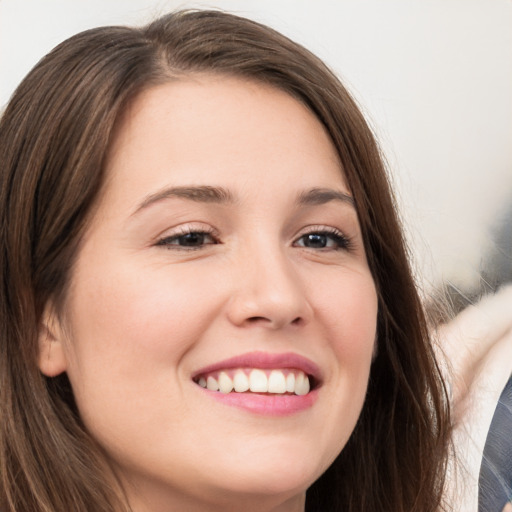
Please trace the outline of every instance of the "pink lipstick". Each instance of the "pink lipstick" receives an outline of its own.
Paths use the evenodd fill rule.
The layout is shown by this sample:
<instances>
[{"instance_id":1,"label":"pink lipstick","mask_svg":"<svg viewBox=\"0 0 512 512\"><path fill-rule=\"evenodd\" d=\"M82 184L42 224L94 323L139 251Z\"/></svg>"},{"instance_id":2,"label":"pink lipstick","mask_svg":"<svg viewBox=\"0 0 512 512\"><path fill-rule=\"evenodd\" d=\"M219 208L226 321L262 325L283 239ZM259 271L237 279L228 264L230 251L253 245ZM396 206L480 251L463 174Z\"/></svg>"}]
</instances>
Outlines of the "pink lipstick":
<instances>
[{"instance_id":1,"label":"pink lipstick","mask_svg":"<svg viewBox=\"0 0 512 512\"><path fill-rule=\"evenodd\" d=\"M318 395L318 390L321 385L321 373L317 365L305 357L292 353L273 354L264 352L252 352L214 363L203 368L194 373L193 380L199 386L211 397L225 404L245 409L254 413L266 415L289 415L310 408L314 403Z\"/></svg>"}]
</instances>

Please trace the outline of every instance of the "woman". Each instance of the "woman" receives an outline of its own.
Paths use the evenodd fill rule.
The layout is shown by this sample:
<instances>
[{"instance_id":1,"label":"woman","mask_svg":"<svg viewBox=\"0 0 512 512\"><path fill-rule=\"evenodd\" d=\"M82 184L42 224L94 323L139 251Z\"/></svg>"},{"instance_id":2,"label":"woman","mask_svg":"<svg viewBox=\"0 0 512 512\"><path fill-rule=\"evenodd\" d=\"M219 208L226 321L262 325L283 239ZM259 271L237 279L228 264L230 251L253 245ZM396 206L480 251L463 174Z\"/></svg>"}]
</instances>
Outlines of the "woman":
<instances>
[{"instance_id":1,"label":"woman","mask_svg":"<svg viewBox=\"0 0 512 512\"><path fill-rule=\"evenodd\" d=\"M88 31L69 39L44 58L21 84L4 113L0 129L2 243L1 498L4 511L166 511L170 510L347 511L376 510L399 512L440 509L449 427L446 396L430 344L379 150L359 110L341 84L315 56L279 34L257 23L219 12L200 11L172 13L142 29L111 27Z\"/></svg>"}]
</instances>

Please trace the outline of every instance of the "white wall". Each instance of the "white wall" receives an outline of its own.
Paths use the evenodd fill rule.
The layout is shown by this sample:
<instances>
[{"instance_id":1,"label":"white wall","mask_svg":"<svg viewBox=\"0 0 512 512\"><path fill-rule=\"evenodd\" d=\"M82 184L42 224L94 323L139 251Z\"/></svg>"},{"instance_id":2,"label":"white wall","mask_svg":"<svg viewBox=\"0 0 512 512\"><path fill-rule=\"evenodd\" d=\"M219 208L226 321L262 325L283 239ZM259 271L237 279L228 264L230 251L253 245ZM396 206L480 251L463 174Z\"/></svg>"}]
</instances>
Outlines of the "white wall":
<instances>
[{"instance_id":1,"label":"white wall","mask_svg":"<svg viewBox=\"0 0 512 512\"><path fill-rule=\"evenodd\" d=\"M172 8L196 6L217 7L247 15L271 25L304 44L322 57L343 77L364 108L383 144L392 170L422 274L435 282L446 278L462 286L475 281L480 260L489 248L489 227L512 198L512 2L507 0L253 0L214 1L207 3L137 0L0 0L0 105L5 104L16 85L39 58L56 44L73 33L96 25L141 23Z\"/></svg>"}]
</instances>

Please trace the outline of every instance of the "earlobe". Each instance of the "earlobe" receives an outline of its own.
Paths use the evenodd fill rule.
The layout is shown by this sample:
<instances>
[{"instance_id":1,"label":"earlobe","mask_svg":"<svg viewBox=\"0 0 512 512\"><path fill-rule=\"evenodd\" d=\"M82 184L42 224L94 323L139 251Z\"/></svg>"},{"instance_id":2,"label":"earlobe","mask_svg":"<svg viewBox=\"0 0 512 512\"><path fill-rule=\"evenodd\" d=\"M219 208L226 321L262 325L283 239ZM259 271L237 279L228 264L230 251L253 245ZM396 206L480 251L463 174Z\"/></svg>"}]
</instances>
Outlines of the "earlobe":
<instances>
[{"instance_id":1,"label":"earlobe","mask_svg":"<svg viewBox=\"0 0 512 512\"><path fill-rule=\"evenodd\" d=\"M38 348L39 352L38 359L38 365L41 372L48 377L54 377L66 371L67 369L67 359L65 351L63 333L58 321L53 311L53 307L47 306L44 312L39 329L38 340Z\"/></svg>"}]
</instances>

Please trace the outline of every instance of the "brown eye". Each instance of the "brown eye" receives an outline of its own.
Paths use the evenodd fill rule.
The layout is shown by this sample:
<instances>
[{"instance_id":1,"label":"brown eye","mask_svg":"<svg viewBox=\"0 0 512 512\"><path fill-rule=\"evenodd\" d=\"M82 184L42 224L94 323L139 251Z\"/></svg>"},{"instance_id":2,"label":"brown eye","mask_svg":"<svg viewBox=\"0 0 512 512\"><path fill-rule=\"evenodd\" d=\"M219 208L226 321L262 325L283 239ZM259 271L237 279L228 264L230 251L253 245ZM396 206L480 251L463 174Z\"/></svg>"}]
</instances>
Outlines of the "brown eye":
<instances>
[{"instance_id":1,"label":"brown eye","mask_svg":"<svg viewBox=\"0 0 512 512\"><path fill-rule=\"evenodd\" d=\"M195 247L199 246L204 245L206 240L209 235L202 233L189 233L178 237L176 241L177 241L178 245L189 247Z\"/></svg>"},{"instance_id":2,"label":"brown eye","mask_svg":"<svg viewBox=\"0 0 512 512\"><path fill-rule=\"evenodd\" d=\"M216 242L210 233L198 231L193 231L166 237L158 241L157 245L162 246L182 248L200 248L206 245L216 244Z\"/></svg>"}]
</instances>

